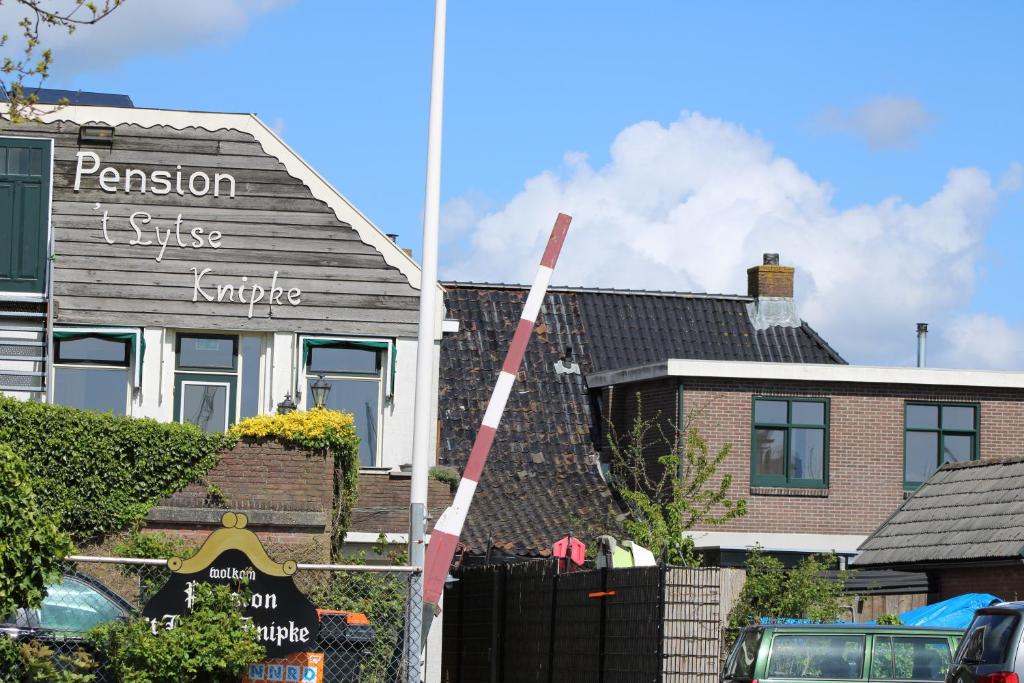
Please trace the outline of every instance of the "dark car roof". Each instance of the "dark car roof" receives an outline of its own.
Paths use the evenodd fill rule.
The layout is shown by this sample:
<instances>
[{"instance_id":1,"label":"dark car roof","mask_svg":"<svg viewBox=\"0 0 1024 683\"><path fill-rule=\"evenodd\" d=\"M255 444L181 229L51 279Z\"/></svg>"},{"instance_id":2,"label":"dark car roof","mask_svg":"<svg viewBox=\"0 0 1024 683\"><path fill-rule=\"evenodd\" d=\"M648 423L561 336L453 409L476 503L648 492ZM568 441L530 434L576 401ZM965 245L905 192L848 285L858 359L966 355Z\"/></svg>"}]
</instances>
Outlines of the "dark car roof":
<instances>
[{"instance_id":1,"label":"dark car roof","mask_svg":"<svg viewBox=\"0 0 1024 683\"><path fill-rule=\"evenodd\" d=\"M986 607L977 609L975 614L1005 614L1010 613L1017 614L1024 613L1024 602L1017 601L1000 603Z\"/></svg>"}]
</instances>

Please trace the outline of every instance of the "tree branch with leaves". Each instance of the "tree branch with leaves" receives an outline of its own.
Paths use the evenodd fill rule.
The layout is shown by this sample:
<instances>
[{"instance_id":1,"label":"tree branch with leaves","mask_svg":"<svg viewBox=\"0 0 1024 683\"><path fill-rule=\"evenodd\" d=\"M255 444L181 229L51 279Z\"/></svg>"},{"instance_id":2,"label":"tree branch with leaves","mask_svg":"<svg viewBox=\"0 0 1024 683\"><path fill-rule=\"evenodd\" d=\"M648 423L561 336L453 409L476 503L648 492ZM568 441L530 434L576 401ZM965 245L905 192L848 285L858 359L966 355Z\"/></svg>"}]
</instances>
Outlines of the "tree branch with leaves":
<instances>
[{"instance_id":1,"label":"tree branch with leaves","mask_svg":"<svg viewBox=\"0 0 1024 683\"><path fill-rule=\"evenodd\" d=\"M667 426L660 413L647 419L643 415L641 396L637 394L637 411L628 432L620 437L612 424L610 440L612 485L627 510L622 526L632 540L673 565L696 566L701 564L692 540L685 532L699 525L718 525L747 514L746 501L741 498L733 500L730 494L732 475L725 473L718 477L719 469L731 452L731 444L725 444L713 455L706 441L692 425L680 429L674 425Z\"/></svg>"},{"instance_id":2,"label":"tree branch with leaves","mask_svg":"<svg viewBox=\"0 0 1024 683\"><path fill-rule=\"evenodd\" d=\"M52 50L42 46L42 30L46 28L62 29L72 35L79 27L93 25L104 19L122 4L124 0L72 0L71 5L65 2L62 9L55 8L60 3L53 0L0 0L0 5L6 2L19 6L25 14L17 23L24 45L12 55L8 53L12 35L5 32L0 35L0 53L4 54L0 74L0 91L6 94L8 107L7 116L12 122L17 123L37 118L39 98L33 88L26 90L25 81L38 79L40 85L49 76L53 60Z\"/></svg>"}]
</instances>

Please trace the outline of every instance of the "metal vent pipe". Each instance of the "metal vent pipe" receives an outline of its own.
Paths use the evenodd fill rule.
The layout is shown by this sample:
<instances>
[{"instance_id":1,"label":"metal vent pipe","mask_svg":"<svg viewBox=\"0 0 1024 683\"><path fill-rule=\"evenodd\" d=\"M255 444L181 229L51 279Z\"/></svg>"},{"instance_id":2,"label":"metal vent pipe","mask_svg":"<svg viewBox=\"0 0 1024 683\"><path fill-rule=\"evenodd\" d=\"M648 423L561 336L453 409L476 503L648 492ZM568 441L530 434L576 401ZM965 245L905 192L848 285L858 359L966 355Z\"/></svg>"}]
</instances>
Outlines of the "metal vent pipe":
<instances>
[{"instance_id":1,"label":"metal vent pipe","mask_svg":"<svg viewBox=\"0 0 1024 683\"><path fill-rule=\"evenodd\" d=\"M917 367L926 367L926 346L928 327L928 323L917 323Z\"/></svg>"}]
</instances>

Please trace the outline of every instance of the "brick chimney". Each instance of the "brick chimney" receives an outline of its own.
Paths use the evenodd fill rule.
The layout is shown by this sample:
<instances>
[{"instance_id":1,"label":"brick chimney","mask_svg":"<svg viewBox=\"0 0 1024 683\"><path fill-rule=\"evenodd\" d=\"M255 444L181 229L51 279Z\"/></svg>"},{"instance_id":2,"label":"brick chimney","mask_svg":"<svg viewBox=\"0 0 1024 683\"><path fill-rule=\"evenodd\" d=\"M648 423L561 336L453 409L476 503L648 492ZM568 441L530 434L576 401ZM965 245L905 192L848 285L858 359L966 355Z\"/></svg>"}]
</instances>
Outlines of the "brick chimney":
<instances>
[{"instance_id":1,"label":"brick chimney","mask_svg":"<svg viewBox=\"0 0 1024 683\"><path fill-rule=\"evenodd\" d=\"M775 253L764 253L763 258L763 264L748 269L748 295L755 298L769 297L793 299L794 275L795 269L792 267L779 265L779 255Z\"/></svg>"}]
</instances>

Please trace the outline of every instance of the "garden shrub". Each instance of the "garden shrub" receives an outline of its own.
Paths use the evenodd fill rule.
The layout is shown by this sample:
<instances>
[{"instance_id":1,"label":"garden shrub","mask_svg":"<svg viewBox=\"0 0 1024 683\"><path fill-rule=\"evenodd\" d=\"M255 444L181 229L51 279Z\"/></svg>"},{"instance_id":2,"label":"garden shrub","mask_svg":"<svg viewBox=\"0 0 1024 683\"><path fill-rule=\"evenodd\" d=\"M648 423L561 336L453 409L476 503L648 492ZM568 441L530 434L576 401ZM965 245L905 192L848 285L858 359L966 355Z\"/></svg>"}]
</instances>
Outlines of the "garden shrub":
<instances>
[{"instance_id":1,"label":"garden shrub","mask_svg":"<svg viewBox=\"0 0 1024 683\"><path fill-rule=\"evenodd\" d=\"M276 439L286 444L308 450L326 457L330 455L334 460L334 518L332 522L332 543L335 553L340 549L358 493L359 446L360 442L353 416L349 413L320 408L314 408L308 411L293 411L286 414L262 415L244 419L232 426L228 433L235 438Z\"/></svg>"},{"instance_id":2,"label":"garden shrub","mask_svg":"<svg viewBox=\"0 0 1024 683\"><path fill-rule=\"evenodd\" d=\"M235 683L249 664L262 660L266 654L265 648L258 642L256 627L243 617L243 602L227 587L201 583L196 587L193 610L178 619L173 630L159 629L154 636L146 619L103 624L95 628L87 637L105 663L105 667L120 683Z\"/></svg>"},{"instance_id":3,"label":"garden shrub","mask_svg":"<svg viewBox=\"0 0 1024 683\"><path fill-rule=\"evenodd\" d=\"M74 550L70 538L59 529L59 518L48 509L40 494L40 489L31 478L26 462L7 445L0 443L0 527L0 617L12 614L18 607L37 608L46 595L45 588L61 576L61 561Z\"/></svg>"},{"instance_id":4,"label":"garden shrub","mask_svg":"<svg viewBox=\"0 0 1024 683\"><path fill-rule=\"evenodd\" d=\"M197 549L176 538L160 532L145 532L133 531L129 537L114 546L114 556L121 557L156 559L167 559L173 557L188 559L195 553ZM139 577L139 591L138 602L144 605L167 581L171 575L171 570L165 566L118 564L118 570L126 577Z\"/></svg>"},{"instance_id":5,"label":"garden shrub","mask_svg":"<svg viewBox=\"0 0 1024 683\"><path fill-rule=\"evenodd\" d=\"M7 443L24 458L30 470L38 475L37 496L43 508L60 516L62 527L77 541L91 540L139 523L157 500L203 478L218 462L218 451L233 444L233 438L222 434L206 434L192 424L161 423L151 419L138 419L42 403L18 400L0 396L0 444Z\"/></svg>"},{"instance_id":6,"label":"garden shrub","mask_svg":"<svg viewBox=\"0 0 1024 683\"><path fill-rule=\"evenodd\" d=\"M4 683L15 683L21 681L26 674L26 663L20 651L19 644L13 639L5 635L0 634L0 679Z\"/></svg>"},{"instance_id":7,"label":"garden shrub","mask_svg":"<svg viewBox=\"0 0 1024 683\"><path fill-rule=\"evenodd\" d=\"M438 466L434 466L429 469L429 477L434 480L448 485L451 493L455 493L461 481L461 476L457 470L448 467Z\"/></svg>"},{"instance_id":8,"label":"garden shrub","mask_svg":"<svg viewBox=\"0 0 1024 683\"><path fill-rule=\"evenodd\" d=\"M95 683L97 679L96 673L97 663L90 654L79 648L71 654L63 655L56 654L51 647L37 641L19 642L5 635L0 635L0 683Z\"/></svg>"},{"instance_id":9,"label":"garden shrub","mask_svg":"<svg viewBox=\"0 0 1024 683\"><path fill-rule=\"evenodd\" d=\"M406 608L409 595L408 577L385 573L347 572L329 572L326 581L312 586L307 591L308 596L319 608L361 613L367 617L375 632L375 639L369 656L361 663L359 680L368 683L388 683L400 666L404 633L401 629L406 622ZM406 565L409 561L405 548L390 550L382 534L372 548L375 555L386 557L390 565ZM336 562L353 565L366 565L368 556L364 550L348 556L336 558Z\"/></svg>"},{"instance_id":10,"label":"garden shrub","mask_svg":"<svg viewBox=\"0 0 1024 683\"><path fill-rule=\"evenodd\" d=\"M833 623L848 609L851 598L844 593L847 577L846 571L837 572L832 578L824 573L839 564L834 553L805 556L792 570L786 570L780 560L765 553L760 546L754 546L748 553L745 565L746 579L738 599L729 616L726 632L726 645L730 649L742 627L759 623L762 618L772 622L784 619L805 619L818 623Z\"/></svg>"}]
</instances>

